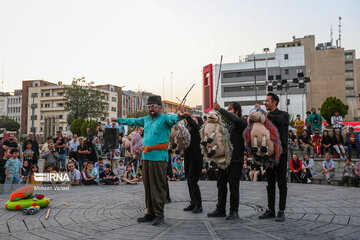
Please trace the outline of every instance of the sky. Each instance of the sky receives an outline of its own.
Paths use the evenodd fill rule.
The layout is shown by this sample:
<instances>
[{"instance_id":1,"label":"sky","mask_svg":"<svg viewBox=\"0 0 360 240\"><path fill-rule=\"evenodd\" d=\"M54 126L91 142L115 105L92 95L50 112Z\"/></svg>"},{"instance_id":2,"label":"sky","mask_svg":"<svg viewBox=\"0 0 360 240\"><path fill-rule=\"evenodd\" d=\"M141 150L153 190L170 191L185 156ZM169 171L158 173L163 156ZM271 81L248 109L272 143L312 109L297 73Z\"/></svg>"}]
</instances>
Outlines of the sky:
<instances>
[{"instance_id":1,"label":"sky","mask_svg":"<svg viewBox=\"0 0 360 240\"><path fill-rule=\"evenodd\" d=\"M182 98L194 82L195 86L186 103L192 106L202 104L202 68L206 65L219 63L222 54L224 63L238 61L240 57L255 52L260 54L265 46L273 51L277 42L291 41L292 36L301 37L314 34L317 42L330 42L330 25L333 25L334 41L338 38L338 17L342 16L342 46L346 49L355 49L360 58L360 1L354 0L335 1L329 0L282 1L258 0L241 1L237 0L147 0L141 1L114 0L0 0L0 60L3 64L0 70L4 78L4 92L22 88L22 80L41 79L56 83L60 81L69 85L73 78L83 77L98 84L111 84L122 86L127 90L145 90L164 96L168 100ZM171 72L173 88L171 92Z\"/></svg>"}]
</instances>

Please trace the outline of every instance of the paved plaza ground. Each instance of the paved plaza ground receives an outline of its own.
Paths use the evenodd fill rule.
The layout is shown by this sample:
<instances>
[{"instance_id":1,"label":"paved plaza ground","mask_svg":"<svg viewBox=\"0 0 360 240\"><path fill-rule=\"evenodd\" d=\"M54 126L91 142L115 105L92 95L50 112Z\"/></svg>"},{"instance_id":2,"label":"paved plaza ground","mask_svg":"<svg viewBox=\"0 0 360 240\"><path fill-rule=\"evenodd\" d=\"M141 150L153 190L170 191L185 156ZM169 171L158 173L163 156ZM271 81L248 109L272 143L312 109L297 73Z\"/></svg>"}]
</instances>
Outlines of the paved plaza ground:
<instances>
[{"instance_id":1,"label":"paved plaza ground","mask_svg":"<svg viewBox=\"0 0 360 240\"><path fill-rule=\"evenodd\" d=\"M135 219L145 214L144 194L143 185L95 186L85 186L73 187L68 191L37 191L53 199L50 205L51 211L49 219L45 220L46 209L42 209L36 215L26 216L17 211L8 211L3 206L0 210L0 239L166 239L302 239L360 239L360 188L355 188L320 185L288 184L288 201L286 213L286 221L282 223L277 223L272 220L258 220L258 215L266 206L266 196L265 192L266 182L241 182L241 193L240 220L233 222L226 221L224 218L210 219L205 214L215 209L217 197L216 181L201 181L200 185L203 198L204 213L196 215L181 210L188 205L188 195L186 182L170 182L170 187L172 202L166 205L165 216L165 224L155 227L148 223L138 224ZM0 193L0 200L3 205L8 199L9 194ZM71 204L66 206L63 202Z\"/></svg>"}]
</instances>

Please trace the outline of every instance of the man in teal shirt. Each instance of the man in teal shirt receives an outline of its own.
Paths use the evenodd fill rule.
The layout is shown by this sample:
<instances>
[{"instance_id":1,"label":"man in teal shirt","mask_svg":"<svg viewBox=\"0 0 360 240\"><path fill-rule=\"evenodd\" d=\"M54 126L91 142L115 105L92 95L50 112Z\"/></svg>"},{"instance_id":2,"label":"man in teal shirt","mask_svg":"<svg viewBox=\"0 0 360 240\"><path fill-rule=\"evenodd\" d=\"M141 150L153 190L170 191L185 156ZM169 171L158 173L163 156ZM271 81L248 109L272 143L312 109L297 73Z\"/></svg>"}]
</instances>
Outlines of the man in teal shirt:
<instances>
[{"instance_id":1,"label":"man in teal shirt","mask_svg":"<svg viewBox=\"0 0 360 240\"><path fill-rule=\"evenodd\" d=\"M117 123L125 125L134 125L138 127L144 127L144 136L142 142L144 148L141 159L143 160L143 182L145 190L145 199L147 210L147 214L143 217L136 220L139 222L148 222L152 221L152 225L158 225L164 223L164 207L167 195L166 173L168 157L168 153L169 137L173 126L179 121L186 117L187 114L170 115L166 114L161 114L162 104L160 96L150 96L148 100L148 109L149 115L141 118L117 119Z\"/></svg>"},{"instance_id":2,"label":"man in teal shirt","mask_svg":"<svg viewBox=\"0 0 360 240\"><path fill-rule=\"evenodd\" d=\"M311 110L312 114L309 115L308 120L311 126L311 131L314 136L315 132L315 130L317 127L320 131L321 136L322 134L322 118L320 114L316 113L316 108L312 108Z\"/></svg>"}]
</instances>

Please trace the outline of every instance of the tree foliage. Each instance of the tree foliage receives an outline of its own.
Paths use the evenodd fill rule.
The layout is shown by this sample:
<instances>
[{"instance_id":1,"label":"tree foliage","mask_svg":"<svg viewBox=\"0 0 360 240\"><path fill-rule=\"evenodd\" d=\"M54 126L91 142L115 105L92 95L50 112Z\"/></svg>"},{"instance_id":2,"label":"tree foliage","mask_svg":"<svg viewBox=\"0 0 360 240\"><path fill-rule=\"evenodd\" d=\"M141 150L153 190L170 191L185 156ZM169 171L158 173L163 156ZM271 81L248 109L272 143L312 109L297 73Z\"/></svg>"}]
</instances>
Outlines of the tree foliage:
<instances>
[{"instance_id":1,"label":"tree foliage","mask_svg":"<svg viewBox=\"0 0 360 240\"><path fill-rule=\"evenodd\" d=\"M87 135L87 131L86 133L87 128L91 128L90 129L93 134L97 134L96 130L98 123L96 120L88 120L84 121L84 122L81 127L81 132L82 136L86 137Z\"/></svg>"},{"instance_id":2,"label":"tree foliage","mask_svg":"<svg viewBox=\"0 0 360 240\"><path fill-rule=\"evenodd\" d=\"M80 118L73 120L70 126L70 131L74 134L78 134L76 135L80 136L82 135L81 128L85 121L83 118Z\"/></svg>"},{"instance_id":3,"label":"tree foliage","mask_svg":"<svg viewBox=\"0 0 360 240\"><path fill-rule=\"evenodd\" d=\"M140 111L136 111L128 114L127 117L128 118L136 118L143 117L149 114L148 113L146 110L138 110Z\"/></svg>"},{"instance_id":4,"label":"tree foliage","mask_svg":"<svg viewBox=\"0 0 360 240\"><path fill-rule=\"evenodd\" d=\"M335 97L328 97L323 103L321 107L320 112L321 116L326 120L329 125L331 125L331 118L334 114L335 109L336 110L339 111L340 115L344 118L348 113L349 106L345 104L339 99Z\"/></svg>"},{"instance_id":5,"label":"tree foliage","mask_svg":"<svg viewBox=\"0 0 360 240\"><path fill-rule=\"evenodd\" d=\"M69 112L67 117L69 126L76 119L80 118L87 119L97 119L102 117L104 118L108 116L108 103L105 99L105 97L99 89L95 87L93 82L86 82L85 77L76 79L74 78L71 85L65 87L65 104L64 108Z\"/></svg>"},{"instance_id":6,"label":"tree foliage","mask_svg":"<svg viewBox=\"0 0 360 240\"><path fill-rule=\"evenodd\" d=\"M0 116L0 128L4 128L8 131L18 131L20 127L20 124L17 122L13 120L6 116Z\"/></svg>"}]
</instances>

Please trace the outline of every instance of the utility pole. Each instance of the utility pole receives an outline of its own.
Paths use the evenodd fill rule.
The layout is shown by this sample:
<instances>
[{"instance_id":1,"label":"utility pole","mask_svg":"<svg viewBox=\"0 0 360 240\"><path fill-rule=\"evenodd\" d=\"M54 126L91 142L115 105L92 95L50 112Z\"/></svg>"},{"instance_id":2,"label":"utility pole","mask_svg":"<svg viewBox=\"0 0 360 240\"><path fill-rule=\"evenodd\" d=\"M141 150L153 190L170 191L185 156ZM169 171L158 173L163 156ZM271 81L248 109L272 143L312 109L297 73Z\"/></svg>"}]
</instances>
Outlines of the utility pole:
<instances>
[{"instance_id":1,"label":"utility pole","mask_svg":"<svg viewBox=\"0 0 360 240\"><path fill-rule=\"evenodd\" d=\"M173 72L171 72L171 95L170 100L172 103L172 97L173 83Z\"/></svg>"},{"instance_id":2,"label":"utility pole","mask_svg":"<svg viewBox=\"0 0 360 240\"><path fill-rule=\"evenodd\" d=\"M257 89L256 74L256 65L255 56L255 52L253 56L254 58L253 57L254 63L254 77L255 91L255 100L257 103Z\"/></svg>"},{"instance_id":3,"label":"utility pole","mask_svg":"<svg viewBox=\"0 0 360 240\"><path fill-rule=\"evenodd\" d=\"M267 89L268 81L268 61L267 54L269 50L269 48L264 48L263 51L265 51L266 57L266 76L265 83L266 95L268 92L268 87Z\"/></svg>"},{"instance_id":4,"label":"utility pole","mask_svg":"<svg viewBox=\"0 0 360 240\"><path fill-rule=\"evenodd\" d=\"M36 135L36 131L34 126L35 116L35 109L34 98L34 94L32 97L32 101L33 100L31 105L32 113L32 123L31 132L33 132L34 136Z\"/></svg>"}]
</instances>

